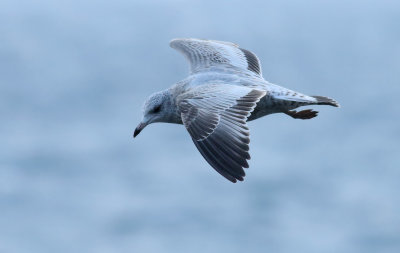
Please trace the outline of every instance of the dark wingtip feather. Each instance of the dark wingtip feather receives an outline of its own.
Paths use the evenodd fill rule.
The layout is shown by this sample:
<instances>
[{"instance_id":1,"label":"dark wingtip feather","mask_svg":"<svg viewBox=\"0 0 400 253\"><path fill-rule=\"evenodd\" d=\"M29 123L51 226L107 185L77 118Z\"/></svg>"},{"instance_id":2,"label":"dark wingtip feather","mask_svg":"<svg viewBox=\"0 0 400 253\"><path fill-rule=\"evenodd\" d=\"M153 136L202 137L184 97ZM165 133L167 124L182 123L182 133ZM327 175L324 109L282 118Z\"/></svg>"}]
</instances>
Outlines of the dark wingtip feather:
<instances>
[{"instance_id":1,"label":"dark wingtip feather","mask_svg":"<svg viewBox=\"0 0 400 253\"><path fill-rule=\"evenodd\" d=\"M257 74L261 75L261 67L258 58L251 52L245 49L241 48L239 48L244 54L248 64L248 68L251 72L252 71Z\"/></svg>"}]
</instances>

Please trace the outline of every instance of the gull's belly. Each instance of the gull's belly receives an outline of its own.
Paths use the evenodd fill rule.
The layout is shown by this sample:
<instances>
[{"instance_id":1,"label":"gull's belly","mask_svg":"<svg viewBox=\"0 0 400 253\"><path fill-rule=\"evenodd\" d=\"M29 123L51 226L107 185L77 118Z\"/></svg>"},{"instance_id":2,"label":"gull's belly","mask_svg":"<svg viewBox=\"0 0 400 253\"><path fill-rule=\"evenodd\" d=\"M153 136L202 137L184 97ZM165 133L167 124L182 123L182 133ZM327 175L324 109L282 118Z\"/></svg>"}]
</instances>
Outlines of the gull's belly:
<instances>
[{"instance_id":1,"label":"gull's belly","mask_svg":"<svg viewBox=\"0 0 400 253\"><path fill-rule=\"evenodd\" d=\"M270 95L266 95L258 102L256 107L248 119L248 121L254 120L267 115L270 114L276 113L283 112L297 108L299 105L297 102L281 100L280 99L276 99L272 96Z\"/></svg>"}]
</instances>

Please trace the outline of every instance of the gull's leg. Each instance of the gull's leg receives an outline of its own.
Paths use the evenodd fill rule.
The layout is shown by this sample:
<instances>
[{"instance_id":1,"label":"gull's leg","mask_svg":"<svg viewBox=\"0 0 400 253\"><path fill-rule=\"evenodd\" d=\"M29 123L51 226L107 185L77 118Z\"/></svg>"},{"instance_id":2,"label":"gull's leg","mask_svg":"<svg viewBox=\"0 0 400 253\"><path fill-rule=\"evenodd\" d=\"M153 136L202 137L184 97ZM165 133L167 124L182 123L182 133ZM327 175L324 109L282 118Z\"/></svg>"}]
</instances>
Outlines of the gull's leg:
<instances>
[{"instance_id":1,"label":"gull's leg","mask_svg":"<svg viewBox=\"0 0 400 253\"><path fill-rule=\"evenodd\" d=\"M293 118L298 119L310 119L316 117L318 113L318 111L314 111L311 109L306 109L308 110L303 110L298 112L294 110L288 111L283 112Z\"/></svg>"}]
</instances>

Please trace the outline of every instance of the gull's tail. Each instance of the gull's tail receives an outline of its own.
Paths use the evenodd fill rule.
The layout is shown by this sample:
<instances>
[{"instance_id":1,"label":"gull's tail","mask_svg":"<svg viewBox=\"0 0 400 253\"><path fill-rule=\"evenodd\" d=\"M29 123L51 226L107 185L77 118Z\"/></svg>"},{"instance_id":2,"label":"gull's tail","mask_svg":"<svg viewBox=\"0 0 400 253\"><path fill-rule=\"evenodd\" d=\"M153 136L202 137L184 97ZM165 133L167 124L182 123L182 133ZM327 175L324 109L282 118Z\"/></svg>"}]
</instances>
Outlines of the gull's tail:
<instances>
[{"instance_id":1,"label":"gull's tail","mask_svg":"<svg viewBox=\"0 0 400 253\"><path fill-rule=\"evenodd\" d=\"M321 96L310 96L316 99L317 101L317 103L315 104L322 105L328 105L336 107L340 107L339 103L333 99L327 97Z\"/></svg>"}]
</instances>

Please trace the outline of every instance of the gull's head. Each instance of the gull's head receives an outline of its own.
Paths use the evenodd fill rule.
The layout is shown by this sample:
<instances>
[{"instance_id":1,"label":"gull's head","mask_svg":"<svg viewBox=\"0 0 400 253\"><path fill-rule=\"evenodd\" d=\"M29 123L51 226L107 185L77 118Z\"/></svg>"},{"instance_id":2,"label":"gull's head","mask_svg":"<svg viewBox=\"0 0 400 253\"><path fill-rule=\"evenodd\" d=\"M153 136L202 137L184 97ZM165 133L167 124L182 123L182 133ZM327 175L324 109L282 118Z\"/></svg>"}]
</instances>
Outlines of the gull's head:
<instances>
[{"instance_id":1,"label":"gull's head","mask_svg":"<svg viewBox=\"0 0 400 253\"><path fill-rule=\"evenodd\" d=\"M152 123L159 122L169 122L171 117L171 105L170 92L166 90L152 94L145 102L143 106L143 117L140 123L137 127L134 132L133 137L135 137L148 125Z\"/></svg>"}]
</instances>

